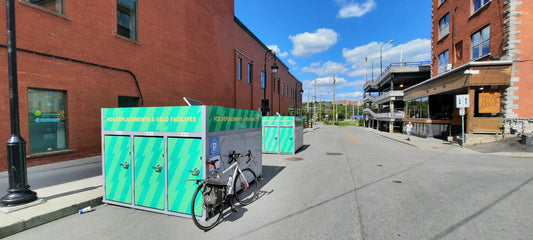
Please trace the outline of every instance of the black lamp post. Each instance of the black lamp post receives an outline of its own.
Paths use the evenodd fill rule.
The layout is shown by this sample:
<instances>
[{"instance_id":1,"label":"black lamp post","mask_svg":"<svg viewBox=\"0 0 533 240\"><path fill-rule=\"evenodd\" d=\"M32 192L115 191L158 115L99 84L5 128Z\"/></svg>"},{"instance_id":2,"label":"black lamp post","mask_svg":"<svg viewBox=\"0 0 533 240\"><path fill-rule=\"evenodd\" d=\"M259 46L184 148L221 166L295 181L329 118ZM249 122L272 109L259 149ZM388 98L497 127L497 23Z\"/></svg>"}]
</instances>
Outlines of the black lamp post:
<instances>
[{"instance_id":1,"label":"black lamp post","mask_svg":"<svg viewBox=\"0 0 533 240\"><path fill-rule=\"evenodd\" d=\"M266 67L267 59L267 55L270 54L274 60L274 62L272 66L271 65L271 70L273 74L276 74L278 70L278 67L275 60L275 53L271 50L269 50L265 52L264 71L264 97L262 100L261 104L261 108L262 116L267 116L270 110L270 106L269 101L267 98L266 90L267 82L267 76Z\"/></svg>"},{"instance_id":2,"label":"black lamp post","mask_svg":"<svg viewBox=\"0 0 533 240\"><path fill-rule=\"evenodd\" d=\"M10 103L11 137L6 144L7 150L9 185L6 195L1 198L0 204L5 206L21 204L31 202L37 199L37 194L29 189L30 187L27 183L26 154L25 147L26 143L20 135L19 110L18 103L18 96L16 46L15 21L15 15L14 0L6 0L6 7L7 29L7 41L8 67L9 83Z\"/></svg>"}]
</instances>

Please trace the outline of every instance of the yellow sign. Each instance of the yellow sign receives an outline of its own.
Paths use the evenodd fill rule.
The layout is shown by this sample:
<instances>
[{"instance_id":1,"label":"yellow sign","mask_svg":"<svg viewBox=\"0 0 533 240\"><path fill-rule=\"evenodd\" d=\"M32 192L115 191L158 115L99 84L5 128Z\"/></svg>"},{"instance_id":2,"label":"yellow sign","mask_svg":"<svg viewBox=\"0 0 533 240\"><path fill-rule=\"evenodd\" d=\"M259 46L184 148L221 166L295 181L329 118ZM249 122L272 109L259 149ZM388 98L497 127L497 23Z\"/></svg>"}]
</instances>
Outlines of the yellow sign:
<instances>
[{"instance_id":1,"label":"yellow sign","mask_svg":"<svg viewBox=\"0 0 533 240\"><path fill-rule=\"evenodd\" d=\"M492 93L480 93L479 96L479 113L500 113L501 109L500 108L501 99L500 101L500 93L496 92Z\"/></svg>"}]
</instances>

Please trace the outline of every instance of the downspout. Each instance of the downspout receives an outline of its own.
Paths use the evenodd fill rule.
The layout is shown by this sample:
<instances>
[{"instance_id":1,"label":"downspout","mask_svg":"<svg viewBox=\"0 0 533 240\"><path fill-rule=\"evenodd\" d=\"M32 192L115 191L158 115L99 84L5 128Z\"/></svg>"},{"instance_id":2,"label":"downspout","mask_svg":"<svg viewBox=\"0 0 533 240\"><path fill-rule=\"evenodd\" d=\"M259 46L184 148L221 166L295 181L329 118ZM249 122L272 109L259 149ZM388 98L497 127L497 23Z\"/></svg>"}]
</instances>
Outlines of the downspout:
<instances>
[{"instance_id":1,"label":"downspout","mask_svg":"<svg viewBox=\"0 0 533 240\"><path fill-rule=\"evenodd\" d=\"M34 54L42 56L54 58L62 60L74 62L88 65L116 71L124 72L130 74L132 77L136 86L140 99L140 106L143 106L143 97L136 77L135 74L130 71L126 69L122 69L108 66L89 62L70 58L54 55L46 53L38 52L30 50L25 49L17 48L18 51L20 51ZM7 50L7 45L0 44L0 47L6 48Z\"/></svg>"},{"instance_id":2,"label":"downspout","mask_svg":"<svg viewBox=\"0 0 533 240\"><path fill-rule=\"evenodd\" d=\"M453 20L452 18L453 23L452 28L452 68L454 68L455 64L455 19L457 7L455 7L453 15Z\"/></svg>"}]
</instances>

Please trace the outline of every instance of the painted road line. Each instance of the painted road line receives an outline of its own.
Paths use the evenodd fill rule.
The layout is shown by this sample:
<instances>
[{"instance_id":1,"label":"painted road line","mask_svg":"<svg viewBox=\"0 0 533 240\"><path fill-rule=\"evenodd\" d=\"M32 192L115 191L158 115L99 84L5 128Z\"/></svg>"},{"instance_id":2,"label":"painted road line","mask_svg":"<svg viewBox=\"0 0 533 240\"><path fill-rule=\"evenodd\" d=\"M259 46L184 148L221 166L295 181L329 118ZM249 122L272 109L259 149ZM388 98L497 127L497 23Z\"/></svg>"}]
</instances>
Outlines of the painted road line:
<instances>
[{"instance_id":1,"label":"painted road line","mask_svg":"<svg viewBox=\"0 0 533 240\"><path fill-rule=\"evenodd\" d=\"M346 129L345 129L352 139L358 144L360 144L350 132Z\"/></svg>"}]
</instances>

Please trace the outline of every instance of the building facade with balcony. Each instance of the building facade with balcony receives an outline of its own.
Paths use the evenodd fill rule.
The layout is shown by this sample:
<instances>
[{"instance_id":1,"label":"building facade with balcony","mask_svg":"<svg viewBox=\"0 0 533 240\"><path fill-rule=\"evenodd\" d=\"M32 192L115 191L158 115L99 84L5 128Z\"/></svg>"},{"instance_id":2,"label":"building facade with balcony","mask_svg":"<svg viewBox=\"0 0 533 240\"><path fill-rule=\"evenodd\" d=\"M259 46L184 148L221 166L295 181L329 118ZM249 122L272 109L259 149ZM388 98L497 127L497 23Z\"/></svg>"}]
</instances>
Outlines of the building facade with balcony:
<instances>
[{"instance_id":1,"label":"building facade with balcony","mask_svg":"<svg viewBox=\"0 0 533 240\"><path fill-rule=\"evenodd\" d=\"M402 128L402 120L405 116L405 106L403 98L405 89L417 84L429 78L431 70L431 66L429 62L407 62L405 63L396 63L389 65L381 75L376 78L366 81L364 87L364 106L363 110L365 121L365 126L383 131L392 132L400 132Z\"/></svg>"},{"instance_id":2,"label":"building facade with balcony","mask_svg":"<svg viewBox=\"0 0 533 240\"><path fill-rule=\"evenodd\" d=\"M289 113L289 107L301 108L301 95L302 83L291 74L287 66L276 57L268 53L268 48L234 15L234 1L219 0L211 1L190 1L182 0L157 2L130 0L104 1L69 1L61 0L41 1L15 0L18 74L18 88L21 135L26 142L27 166L93 156L101 154L100 108L120 107L182 106L187 104L181 99L187 97L202 101L203 104L244 109L259 110L266 91L266 97L269 101L270 115L276 112L285 115ZM10 124L7 58L0 58L1 78L4 86L0 92L0 139L8 140L10 136ZM6 151L0 151L0 171L6 170ZM275 76L269 69L275 62L279 68ZM7 46L0 43L0 52L6 56ZM0 11L0 21L6 21L6 11ZM0 31L0 38L6 44L6 31Z\"/></svg>"},{"instance_id":3,"label":"building facade with balcony","mask_svg":"<svg viewBox=\"0 0 533 240\"><path fill-rule=\"evenodd\" d=\"M465 120L464 129L467 134L466 142L474 143L477 134L493 135L497 139L503 134L524 133L531 132L533 128L533 97L533 81L531 74L533 67L533 48L526 43L533 37L533 30L526 27L532 22L533 2L514 0L499 1L481 0L432 0L432 73L431 78L404 91L404 99L406 103L406 117L402 120L414 122L413 133L424 136L456 136L462 133L462 114ZM468 107L463 110L457 107L457 95L467 95L469 100Z\"/></svg>"}]
</instances>

